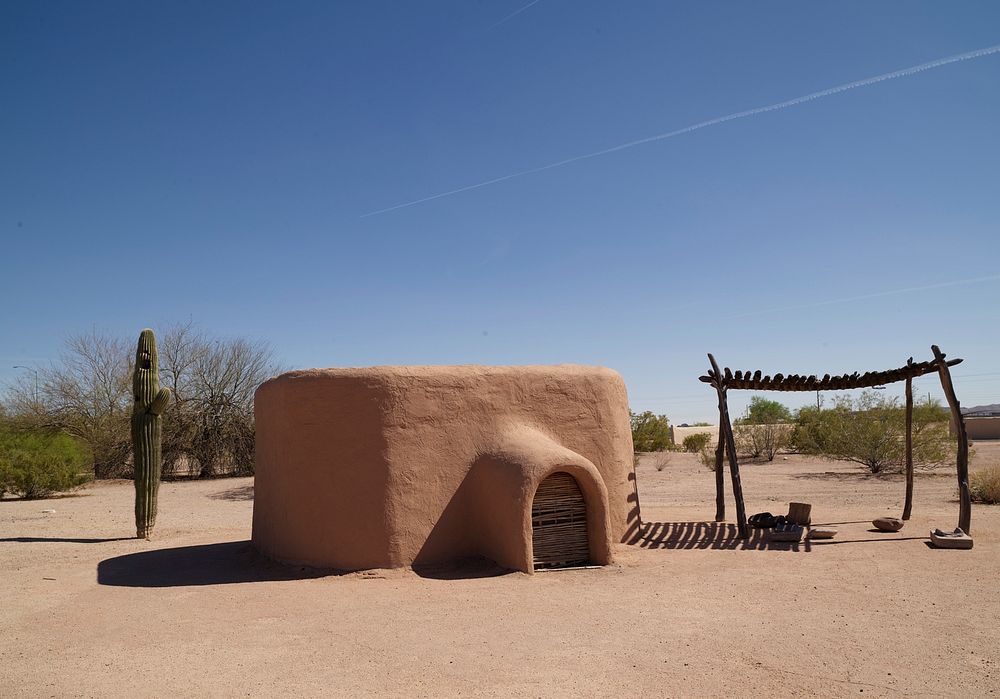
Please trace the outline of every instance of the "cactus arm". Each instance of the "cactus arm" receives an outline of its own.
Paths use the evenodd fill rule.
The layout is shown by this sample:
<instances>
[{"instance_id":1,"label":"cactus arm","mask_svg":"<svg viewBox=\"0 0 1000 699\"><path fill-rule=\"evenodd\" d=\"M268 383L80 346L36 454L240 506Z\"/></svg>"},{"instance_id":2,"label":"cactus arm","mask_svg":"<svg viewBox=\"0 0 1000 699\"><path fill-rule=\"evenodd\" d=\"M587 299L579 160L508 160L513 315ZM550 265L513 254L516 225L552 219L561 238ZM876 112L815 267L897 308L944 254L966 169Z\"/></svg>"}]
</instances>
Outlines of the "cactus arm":
<instances>
[{"instance_id":1,"label":"cactus arm","mask_svg":"<svg viewBox=\"0 0 1000 699\"><path fill-rule=\"evenodd\" d=\"M149 405L147 410L150 414L158 416L162 415L165 411L169 403L171 394L170 390L167 388L161 388Z\"/></svg>"}]
</instances>

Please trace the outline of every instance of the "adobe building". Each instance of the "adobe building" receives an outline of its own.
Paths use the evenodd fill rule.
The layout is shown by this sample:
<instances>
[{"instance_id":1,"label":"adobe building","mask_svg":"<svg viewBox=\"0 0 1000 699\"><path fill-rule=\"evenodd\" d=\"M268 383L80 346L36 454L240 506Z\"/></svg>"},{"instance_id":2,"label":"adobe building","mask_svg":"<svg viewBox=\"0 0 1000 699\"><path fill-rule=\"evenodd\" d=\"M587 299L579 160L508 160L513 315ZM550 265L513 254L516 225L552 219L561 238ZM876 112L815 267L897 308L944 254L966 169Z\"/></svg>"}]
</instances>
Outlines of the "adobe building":
<instances>
[{"instance_id":1,"label":"adobe building","mask_svg":"<svg viewBox=\"0 0 1000 699\"><path fill-rule=\"evenodd\" d=\"M1000 404L991 404L972 407L963 410L963 420L968 438L972 440L987 440L1000 439ZM949 425L951 436L956 436L957 432L953 415Z\"/></svg>"},{"instance_id":2,"label":"adobe building","mask_svg":"<svg viewBox=\"0 0 1000 699\"><path fill-rule=\"evenodd\" d=\"M610 563L614 546L639 526L626 387L617 372L597 367L562 365L512 367L456 366L383 367L292 371L262 384L255 393L256 471L252 542L260 552L281 561L346 570L399 567L450 561L470 556L484 556L505 567L528 572L539 566Z\"/></svg>"},{"instance_id":3,"label":"adobe building","mask_svg":"<svg viewBox=\"0 0 1000 699\"><path fill-rule=\"evenodd\" d=\"M1000 416L975 416L971 417L964 417L964 421L968 438L972 440L991 440L1000 439ZM951 432L954 433L954 427Z\"/></svg>"}]
</instances>

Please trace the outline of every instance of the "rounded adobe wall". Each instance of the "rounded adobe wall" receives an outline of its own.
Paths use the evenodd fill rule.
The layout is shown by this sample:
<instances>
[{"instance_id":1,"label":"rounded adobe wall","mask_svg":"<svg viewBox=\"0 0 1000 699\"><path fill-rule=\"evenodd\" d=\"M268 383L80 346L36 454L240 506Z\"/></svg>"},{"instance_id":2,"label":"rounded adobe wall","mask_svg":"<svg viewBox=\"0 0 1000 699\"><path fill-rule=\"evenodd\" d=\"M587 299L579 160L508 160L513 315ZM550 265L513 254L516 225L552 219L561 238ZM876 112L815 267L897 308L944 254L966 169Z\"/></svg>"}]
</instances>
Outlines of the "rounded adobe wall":
<instances>
[{"instance_id":1,"label":"rounded adobe wall","mask_svg":"<svg viewBox=\"0 0 1000 699\"><path fill-rule=\"evenodd\" d=\"M588 524L595 563L609 561L613 543L622 540L639 519L634 499L631 436L624 383L616 372L603 368L566 365L550 367L382 367L289 372L262 385L256 394L257 456L253 542L262 552L280 560L346 569L401 566L444 561L471 555L484 555L512 568L531 570L530 507L536 486L548 473L563 469L578 479L588 507Z\"/></svg>"}]
</instances>

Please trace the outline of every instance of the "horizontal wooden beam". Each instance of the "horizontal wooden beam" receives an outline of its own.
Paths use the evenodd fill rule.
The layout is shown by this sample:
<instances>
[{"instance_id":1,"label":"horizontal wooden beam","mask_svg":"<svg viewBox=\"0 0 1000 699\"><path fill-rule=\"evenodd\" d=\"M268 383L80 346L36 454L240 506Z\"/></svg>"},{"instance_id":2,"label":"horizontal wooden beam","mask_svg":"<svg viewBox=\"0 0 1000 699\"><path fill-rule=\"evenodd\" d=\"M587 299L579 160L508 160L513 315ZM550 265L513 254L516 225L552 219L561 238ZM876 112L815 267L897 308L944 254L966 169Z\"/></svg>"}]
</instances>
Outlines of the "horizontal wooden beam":
<instances>
[{"instance_id":1,"label":"horizontal wooden beam","mask_svg":"<svg viewBox=\"0 0 1000 699\"><path fill-rule=\"evenodd\" d=\"M925 362L910 363L901 368L882 371L846 374L837 376L825 375L821 379L814 375L805 376L776 374L772 376L762 376L762 371L739 370L734 373L727 367L720 372L709 370L706 375L699 377L700 381L725 389L797 392L829 390L844 390L865 388L903 381L927 374L939 372L937 359ZM945 364L948 368L964 361L960 359L947 360Z\"/></svg>"}]
</instances>

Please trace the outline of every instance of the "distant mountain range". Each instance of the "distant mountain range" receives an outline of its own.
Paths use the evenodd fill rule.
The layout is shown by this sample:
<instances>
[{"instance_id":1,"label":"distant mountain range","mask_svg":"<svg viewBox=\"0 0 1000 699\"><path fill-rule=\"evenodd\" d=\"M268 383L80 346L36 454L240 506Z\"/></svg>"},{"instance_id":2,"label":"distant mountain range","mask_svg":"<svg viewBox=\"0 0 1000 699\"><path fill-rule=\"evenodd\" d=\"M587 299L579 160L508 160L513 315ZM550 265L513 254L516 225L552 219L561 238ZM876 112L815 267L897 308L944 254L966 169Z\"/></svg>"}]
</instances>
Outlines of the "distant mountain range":
<instances>
[{"instance_id":1,"label":"distant mountain range","mask_svg":"<svg viewBox=\"0 0 1000 699\"><path fill-rule=\"evenodd\" d=\"M1000 416L1000 404L992 404L988 405L976 406L969 408L964 408L962 411L963 415L978 414L993 415Z\"/></svg>"}]
</instances>

